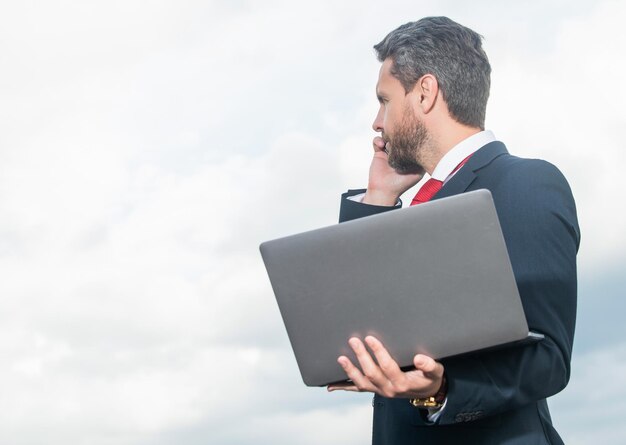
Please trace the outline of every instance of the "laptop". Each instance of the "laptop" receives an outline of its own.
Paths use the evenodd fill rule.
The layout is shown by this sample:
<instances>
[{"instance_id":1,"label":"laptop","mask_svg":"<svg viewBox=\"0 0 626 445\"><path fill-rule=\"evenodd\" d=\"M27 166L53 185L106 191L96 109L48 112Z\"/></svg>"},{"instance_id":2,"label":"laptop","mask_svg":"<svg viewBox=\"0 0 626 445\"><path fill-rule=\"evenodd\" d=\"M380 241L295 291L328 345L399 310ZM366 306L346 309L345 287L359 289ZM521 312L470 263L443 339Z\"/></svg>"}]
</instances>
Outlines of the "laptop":
<instances>
[{"instance_id":1,"label":"laptop","mask_svg":"<svg viewBox=\"0 0 626 445\"><path fill-rule=\"evenodd\" d=\"M322 386L348 379L336 359L343 354L359 364L347 342L353 336L363 339L368 335L378 337L401 367L410 369L415 354L422 353L438 359L505 345L540 340L542 336L529 331L491 194L488 190L478 190L433 201L407 208L371 216L262 243L260 249L303 381L307 386Z\"/></svg>"}]
</instances>

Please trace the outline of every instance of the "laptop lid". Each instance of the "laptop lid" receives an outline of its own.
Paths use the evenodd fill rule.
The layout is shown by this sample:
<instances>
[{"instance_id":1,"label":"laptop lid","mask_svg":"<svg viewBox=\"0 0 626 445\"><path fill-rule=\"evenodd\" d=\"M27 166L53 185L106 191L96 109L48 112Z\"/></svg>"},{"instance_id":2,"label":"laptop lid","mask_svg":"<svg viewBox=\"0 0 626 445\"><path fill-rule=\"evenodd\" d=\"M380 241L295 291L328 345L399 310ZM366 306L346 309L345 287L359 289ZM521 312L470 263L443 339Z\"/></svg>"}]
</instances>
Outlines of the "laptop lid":
<instances>
[{"instance_id":1,"label":"laptop lid","mask_svg":"<svg viewBox=\"0 0 626 445\"><path fill-rule=\"evenodd\" d=\"M319 386L347 379L336 359L344 354L357 364L355 357L347 342L352 335L361 338L371 334L380 339L401 367L410 367L415 353L422 353L438 359L518 341L528 338L528 328L491 194L488 190L479 190L437 200L408 208L380 214L262 243L260 249L303 380L307 386Z\"/></svg>"}]
</instances>

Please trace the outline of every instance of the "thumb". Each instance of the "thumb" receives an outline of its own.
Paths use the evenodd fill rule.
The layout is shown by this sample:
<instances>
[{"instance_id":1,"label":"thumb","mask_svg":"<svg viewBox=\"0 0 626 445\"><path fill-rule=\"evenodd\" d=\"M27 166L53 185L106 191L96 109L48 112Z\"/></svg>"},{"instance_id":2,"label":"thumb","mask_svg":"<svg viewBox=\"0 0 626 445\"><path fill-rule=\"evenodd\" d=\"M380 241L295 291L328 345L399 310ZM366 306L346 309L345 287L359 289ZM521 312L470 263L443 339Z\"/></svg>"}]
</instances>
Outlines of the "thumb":
<instances>
[{"instance_id":1,"label":"thumb","mask_svg":"<svg viewBox=\"0 0 626 445\"><path fill-rule=\"evenodd\" d=\"M432 375L430 374L439 375L443 375L443 365L432 358L422 354L417 354L414 358L413 362L416 369L421 371L425 374Z\"/></svg>"}]
</instances>

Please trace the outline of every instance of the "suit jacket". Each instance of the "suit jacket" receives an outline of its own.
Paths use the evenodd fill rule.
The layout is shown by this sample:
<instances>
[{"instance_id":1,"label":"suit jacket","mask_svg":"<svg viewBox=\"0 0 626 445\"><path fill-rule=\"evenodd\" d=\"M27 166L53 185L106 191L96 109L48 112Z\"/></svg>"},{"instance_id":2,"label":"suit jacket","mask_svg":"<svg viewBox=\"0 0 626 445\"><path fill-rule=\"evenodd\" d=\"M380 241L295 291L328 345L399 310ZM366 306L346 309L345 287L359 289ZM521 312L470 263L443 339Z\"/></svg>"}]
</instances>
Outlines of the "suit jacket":
<instances>
[{"instance_id":1,"label":"suit jacket","mask_svg":"<svg viewBox=\"0 0 626 445\"><path fill-rule=\"evenodd\" d=\"M492 142L479 149L459 172L449 180L433 199L437 199L473 190L485 188L491 190L530 330L545 334L545 340L532 345L509 348L442 360L448 381L447 404L436 424L429 423L424 411L411 406L406 399L389 399L375 395L374 402L373 444L378 445L428 444L493 444L522 445L563 443L552 424L546 398L561 391L568 383L576 312L576 258L580 237L574 200L566 180L554 166L544 161L517 158L509 154L501 142ZM364 190L351 190L342 196L340 222L395 209L358 203L345 198Z\"/></svg>"}]
</instances>

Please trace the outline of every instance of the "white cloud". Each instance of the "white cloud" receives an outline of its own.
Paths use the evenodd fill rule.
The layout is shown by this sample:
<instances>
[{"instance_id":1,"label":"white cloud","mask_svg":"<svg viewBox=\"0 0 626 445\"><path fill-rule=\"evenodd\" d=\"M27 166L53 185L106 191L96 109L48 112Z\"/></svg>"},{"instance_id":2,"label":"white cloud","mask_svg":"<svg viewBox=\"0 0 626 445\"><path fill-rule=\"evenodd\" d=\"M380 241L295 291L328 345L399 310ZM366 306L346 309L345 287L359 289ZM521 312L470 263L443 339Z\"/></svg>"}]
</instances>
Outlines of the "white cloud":
<instances>
[{"instance_id":1,"label":"white cloud","mask_svg":"<svg viewBox=\"0 0 626 445\"><path fill-rule=\"evenodd\" d=\"M252 418L248 429L242 430L236 430L228 431L228 436L215 438L221 443L248 443L253 442L279 444L290 444L296 442L303 445L311 445L323 443L339 443L349 445L365 444L371 441L371 405L365 404L365 406L335 408L315 410L303 413L281 413L266 415L261 414Z\"/></svg>"},{"instance_id":2,"label":"white cloud","mask_svg":"<svg viewBox=\"0 0 626 445\"><path fill-rule=\"evenodd\" d=\"M281 138L266 155L254 158L238 156L200 167L193 175L183 176L152 168L127 183L124 195L111 202L116 211L103 211L97 206L84 208L66 231L63 217L72 213L57 207L63 193L48 203L46 218L37 212L22 212L16 195L12 230L20 231L19 219L39 218L40 238L20 260L11 254L4 257L6 277L0 285L5 305L2 344L6 349L3 379L12 389L5 394L5 411L13 401L23 408L11 414L12 428L3 433L9 439L34 423L44 428L54 424L60 439L70 433L78 442L91 442L95 433L103 443L135 443L139 438L198 422L212 422L211 413L241 413L241 400L270 391L268 380L275 386L288 379L299 388L298 399L306 398L292 358L257 248L259 241L332 222L336 219L337 155L309 137L290 135ZM74 241L101 228L102 232L83 245ZM275 361L267 361L277 343L283 348ZM285 202L296 216L284 218ZM38 326L36 339L29 338L28 329ZM289 186L300 181L303 185L289 193ZM67 194L80 195L86 191L68 189ZM34 431L23 438L38 437ZM325 184L319 185L321 170Z\"/></svg>"},{"instance_id":3,"label":"white cloud","mask_svg":"<svg viewBox=\"0 0 626 445\"><path fill-rule=\"evenodd\" d=\"M626 62L619 56L626 42L626 36L619 30L626 13L626 6L621 2L602 2L588 15L567 20L557 26L553 36L554 43L547 42L551 50L538 52L538 56L516 57L508 54L496 67L492 100L489 111L489 124L516 154L547 159L559 166L570 182L577 202L582 235L580 259L584 268L596 271L609 261L622 260L626 242L622 227L626 226L626 211L618 203L622 199L620 187L614 186L621 176L626 157L619 135L626 119L620 104L626 100L626 88L622 80L626 72Z\"/></svg>"},{"instance_id":4,"label":"white cloud","mask_svg":"<svg viewBox=\"0 0 626 445\"><path fill-rule=\"evenodd\" d=\"M566 443L577 444L600 443L623 443L626 439L626 430L621 417L626 408L626 386L622 384L626 369L626 344L622 343L610 348L601 348L581 356L575 356L572 365L573 370L570 385L550 402L552 414L556 426Z\"/></svg>"},{"instance_id":5,"label":"white cloud","mask_svg":"<svg viewBox=\"0 0 626 445\"><path fill-rule=\"evenodd\" d=\"M417 6L397 2L382 10L378 4L322 2L303 6L290 3L159 2L150 6L138 1L81 4L69 2L1 5L0 21L3 62L0 146L0 351L3 355L1 414L8 426L0 431L0 442L118 444L203 442L218 435L226 443L248 443L251 437L265 443L288 443L296 435L312 442L362 443L368 440L371 409L368 397L327 393L302 386L257 248L261 241L336 222L340 191L366 185L375 101L373 90L378 66L370 46L399 23L435 11L436 2ZM595 264L620 253L626 238L615 229L625 215L607 206L620 196L615 183L623 156L618 146L620 69L614 57L624 38L608 25L624 14L621 4L606 2L587 17L551 23L558 32L554 49L533 58L507 58L496 48L491 127L521 155L547 146L553 151L535 154L553 159L569 176L579 203L587 262ZM589 96L578 79L595 75L597 68L614 90L596 88L595 108L582 108ZM603 178L587 192L591 165ZM595 225L594 220L610 214L613 226ZM529 100L531 90L541 99L536 103ZM531 76L529 66L545 66ZM579 63L582 51L590 63ZM470 24L480 30L480 19Z\"/></svg>"}]
</instances>

